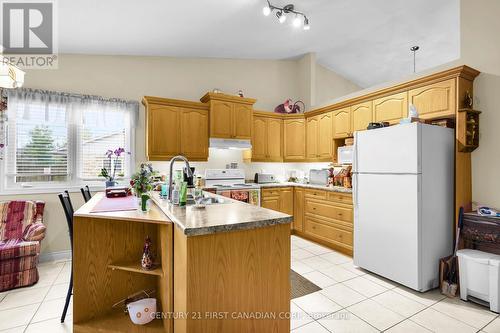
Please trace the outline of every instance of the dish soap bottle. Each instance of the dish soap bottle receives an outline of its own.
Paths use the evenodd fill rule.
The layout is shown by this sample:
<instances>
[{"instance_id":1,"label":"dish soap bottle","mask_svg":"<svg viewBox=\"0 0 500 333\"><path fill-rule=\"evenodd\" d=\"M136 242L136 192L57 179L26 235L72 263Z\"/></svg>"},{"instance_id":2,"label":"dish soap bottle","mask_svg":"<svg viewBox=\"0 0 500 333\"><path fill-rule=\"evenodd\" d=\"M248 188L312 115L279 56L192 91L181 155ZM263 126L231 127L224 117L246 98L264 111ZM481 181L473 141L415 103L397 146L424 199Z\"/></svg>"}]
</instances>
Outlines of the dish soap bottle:
<instances>
[{"instance_id":1,"label":"dish soap bottle","mask_svg":"<svg viewBox=\"0 0 500 333\"><path fill-rule=\"evenodd\" d=\"M187 201L187 182L182 182L181 184L179 196L179 205L181 206L185 206Z\"/></svg>"},{"instance_id":2,"label":"dish soap bottle","mask_svg":"<svg viewBox=\"0 0 500 333\"><path fill-rule=\"evenodd\" d=\"M179 205L180 195L180 191L178 183L177 185L176 183L172 190L172 194L171 203L175 205Z\"/></svg>"}]
</instances>

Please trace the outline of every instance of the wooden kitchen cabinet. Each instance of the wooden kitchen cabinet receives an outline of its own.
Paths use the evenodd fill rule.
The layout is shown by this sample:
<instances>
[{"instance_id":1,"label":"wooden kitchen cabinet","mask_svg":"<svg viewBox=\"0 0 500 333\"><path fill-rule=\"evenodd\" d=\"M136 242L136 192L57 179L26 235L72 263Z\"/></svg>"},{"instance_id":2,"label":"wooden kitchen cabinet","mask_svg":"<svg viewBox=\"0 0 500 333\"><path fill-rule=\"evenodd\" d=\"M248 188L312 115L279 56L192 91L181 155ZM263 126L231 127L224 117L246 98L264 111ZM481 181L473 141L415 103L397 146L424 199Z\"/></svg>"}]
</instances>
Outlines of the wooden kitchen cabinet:
<instances>
[{"instance_id":1,"label":"wooden kitchen cabinet","mask_svg":"<svg viewBox=\"0 0 500 333\"><path fill-rule=\"evenodd\" d=\"M177 155L181 154L194 161L206 161L208 157L208 107L202 103L146 96L142 99L146 109L146 152L148 160L155 161L168 160Z\"/></svg>"},{"instance_id":2,"label":"wooden kitchen cabinet","mask_svg":"<svg viewBox=\"0 0 500 333\"><path fill-rule=\"evenodd\" d=\"M313 161L327 161L333 159L332 150L332 113L330 112L307 118L306 119L306 155L308 160Z\"/></svg>"},{"instance_id":3,"label":"wooden kitchen cabinet","mask_svg":"<svg viewBox=\"0 0 500 333\"><path fill-rule=\"evenodd\" d=\"M283 121L279 118L274 116L265 115L265 112L254 113L253 120L252 149L252 161L269 162L279 162L283 161L282 145Z\"/></svg>"},{"instance_id":4,"label":"wooden kitchen cabinet","mask_svg":"<svg viewBox=\"0 0 500 333\"><path fill-rule=\"evenodd\" d=\"M334 111L333 112L333 138L346 138L352 136L351 119L351 111L349 107Z\"/></svg>"},{"instance_id":5,"label":"wooden kitchen cabinet","mask_svg":"<svg viewBox=\"0 0 500 333\"><path fill-rule=\"evenodd\" d=\"M319 189L304 189L303 228L303 235L308 238L350 255L352 255L353 247L353 218L352 195L348 193L333 192ZM299 230L298 235L302 234Z\"/></svg>"},{"instance_id":6,"label":"wooden kitchen cabinet","mask_svg":"<svg viewBox=\"0 0 500 333\"><path fill-rule=\"evenodd\" d=\"M210 116L210 137L216 138L235 139L252 139L253 112L253 104L257 100L253 99L219 93L213 93L209 92L202 97L200 101L208 104Z\"/></svg>"},{"instance_id":7,"label":"wooden kitchen cabinet","mask_svg":"<svg viewBox=\"0 0 500 333\"><path fill-rule=\"evenodd\" d=\"M399 123L400 119L407 117L408 111L408 93L406 92L396 94L376 99L373 102L373 114L375 122L382 122L386 121L391 124L395 124Z\"/></svg>"},{"instance_id":8,"label":"wooden kitchen cabinet","mask_svg":"<svg viewBox=\"0 0 500 333\"><path fill-rule=\"evenodd\" d=\"M319 117L315 116L306 119L306 153L307 159L318 159L318 137Z\"/></svg>"},{"instance_id":9,"label":"wooden kitchen cabinet","mask_svg":"<svg viewBox=\"0 0 500 333\"><path fill-rule=\"evenodd\" d=\"M420 117L425 119L449 117L455 115L456 105L456 80L454 79L447 80L422 87L410 90L408 96L409 103L415 105Z\"/></svg>"},{"instance_id":10,"label":"wooden kitchen cabinet","mask_svg":"<svg viewBox=\"0 0 500 333\"><path fill-rule=\"evenodd\" d=\"M369 124L369 123L373 122L373 107L372 100L368 102L362 103L351 106L351 132L360 131L366 130Z\"/></svg>"},{"instance_id":11,"label":"wooden kitchen cabinet","mask_svg":"<svg viewBox=\"0 0 500 333\"><path fill-rule=\"evenodd\" d=\"M304 189L296 187L295 189L294 187L294 204L293 208L294 208L293 216L292 229L301 232L305 231L304 230Z\"/></svg>"},{"instance_id":12,"label":"wooden kitchen cabinet","mask_svg":"<svg viewBox=\"0 0 500 333\"><path fill-rule=\"evenodd\" d=\"M293 187L277 187L275 188L263 188L261 191L261 206L266 208L281 212L285 214L292 215L294 214L294 191Z\"/></svg>"},{"instance_id":13,"label":"wooden kitchen cabinet","mask_svg":"<svg viewBox=\"0 0 500 333\"><path fill-rule=\"evenodd\" d=\"M306 137L305 118L297 118L295 119L285 119L283 124L284 130L283 141L284 161L304 161L306 158Z\"/></svg>"}]
</instances>

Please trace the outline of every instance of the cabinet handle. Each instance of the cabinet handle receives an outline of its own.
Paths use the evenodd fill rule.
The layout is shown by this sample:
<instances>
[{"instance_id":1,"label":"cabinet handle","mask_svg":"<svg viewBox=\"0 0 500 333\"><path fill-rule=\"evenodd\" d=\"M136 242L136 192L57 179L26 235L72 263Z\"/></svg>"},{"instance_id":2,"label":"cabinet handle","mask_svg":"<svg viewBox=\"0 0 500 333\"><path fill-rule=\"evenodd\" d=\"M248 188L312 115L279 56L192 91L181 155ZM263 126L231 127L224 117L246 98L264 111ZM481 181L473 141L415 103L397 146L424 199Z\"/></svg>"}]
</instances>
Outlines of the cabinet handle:
<instances>
[{"instance_id":1,"label":"cabinet handle","mask_svg":"<svg viewBox=\"0 0 500 333\"><path fill-rule=\"evenodd\" d=\"M316 207L313 207L313 210L316 210Z\"/></svg>"}]
</instances>

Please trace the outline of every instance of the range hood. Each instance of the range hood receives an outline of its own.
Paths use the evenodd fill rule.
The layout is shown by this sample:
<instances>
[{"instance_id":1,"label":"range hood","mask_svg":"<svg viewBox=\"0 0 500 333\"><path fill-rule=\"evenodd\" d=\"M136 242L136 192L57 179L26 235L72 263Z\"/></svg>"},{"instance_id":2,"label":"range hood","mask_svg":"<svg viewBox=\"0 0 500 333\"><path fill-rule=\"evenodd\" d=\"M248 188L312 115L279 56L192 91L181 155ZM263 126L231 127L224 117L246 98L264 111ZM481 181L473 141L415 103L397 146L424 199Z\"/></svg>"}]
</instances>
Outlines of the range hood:
<instances>
[{"instance_id":1,"label":"range hood","mask_svg":"<svg viewBox=\"0 0 500 333\"><path fill-rule=\"evenodd\" d=\"M209 147L211 148L224 149L235 149L244 150L251 149L252 147L250 140L225 139L217 138L209 138Z\"/></svg>"}]
</instances>

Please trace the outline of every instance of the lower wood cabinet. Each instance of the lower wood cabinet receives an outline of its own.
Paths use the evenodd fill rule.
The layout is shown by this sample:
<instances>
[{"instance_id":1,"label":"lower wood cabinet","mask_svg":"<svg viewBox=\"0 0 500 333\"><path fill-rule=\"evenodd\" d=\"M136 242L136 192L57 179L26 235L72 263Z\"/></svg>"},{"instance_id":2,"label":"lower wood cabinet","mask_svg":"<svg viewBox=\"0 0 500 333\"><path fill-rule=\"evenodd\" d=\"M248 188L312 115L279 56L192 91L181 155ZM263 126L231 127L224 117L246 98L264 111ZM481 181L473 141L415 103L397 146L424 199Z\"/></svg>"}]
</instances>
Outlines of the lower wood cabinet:
<instances>
[{"instance_id":1,"label":"lower wood cabinet","mask_svg":"<svg viewBox=\"0 0 500 333\"><path fill-rule=\"evenodd\" d=\"M261 194L261 206L265 208L271 209L277 211L290 215L294 215L294 191L293 187L284 187L280 188L266 188L262 189Z\"/></svg>"},{"instance_id":2,"label":"lower wood cabinet","mask_svg":"<svg viewBox=\"0 0 500 333\"><path fill-rule=\"evenodd\" d=\"M294 187L294 210L293 215L294 217L292 225L292 229L301 232L305 231L304 230L304 189L296 187L295 189Z\"/></svg>"},{"instance_id":3,"label":"lower wood cabinet","mask_svg":"<svg viewBox=\"0 0 500 333\"><path fill-rule=\"evenodd\" d=\"M305 189L304 200L303 234L307 237L331 247L346 254L352 255L353 251L353 218L352 195L348 193L343 193L312 189Z\"/></svg>"}]
</instances>

